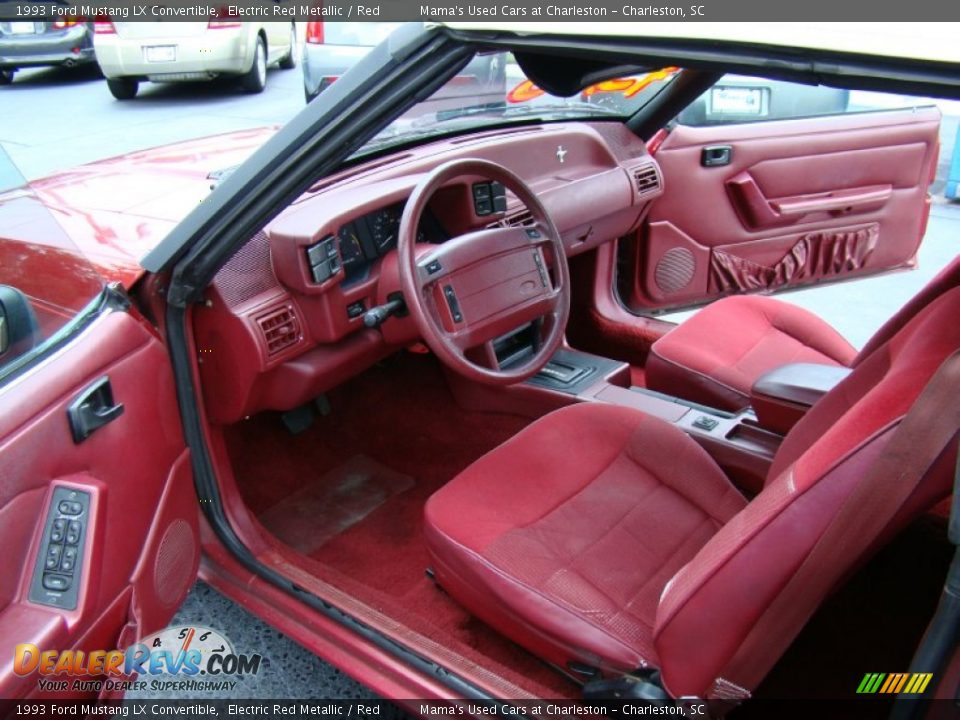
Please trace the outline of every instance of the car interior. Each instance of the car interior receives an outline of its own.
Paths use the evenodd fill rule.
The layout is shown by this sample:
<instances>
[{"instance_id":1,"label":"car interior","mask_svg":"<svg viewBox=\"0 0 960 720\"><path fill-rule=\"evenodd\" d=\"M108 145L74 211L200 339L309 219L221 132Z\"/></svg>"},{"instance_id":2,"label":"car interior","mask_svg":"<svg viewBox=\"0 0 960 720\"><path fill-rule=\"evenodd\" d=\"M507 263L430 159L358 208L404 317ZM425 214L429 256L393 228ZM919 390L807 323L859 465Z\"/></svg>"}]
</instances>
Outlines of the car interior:
<instances>
[{"instance_id":1,"label":"car interior","mask_svg":"<svg viewBox=\"0 0 960 720\"><path fill-rule=\"evenodd\" d=\"M416 119L401 118L414 139L353 157L312 185L238 246L186 310L190 374L198 391L198 415L219 499L203 496L171 345L169 275L151 274L127 296L113 287L97 301L122 310L61 331L96 339L65 351L66 362L17 378L13 390L29 400L0 417L0 534L12 583L0 585L0 635L51 647L125 647L169 620L197 575L296 639L296 623L317 630L307 607L349 616L348 632L385 640L410 667L431 667L430 682L461 677L461 693L514 699L602 697L635 691L654 698L849 698L867 671L906 671L934 613L953 552L947 531L960 421L941 387L960 346L960 257L951 263L858 349L827 322L774 293L913 269L928 223L939 149L940 111L921 100L861 109L836 90L813 115L774 113L783 85L766 78L723 85L720 72L660 67L601 67L559 84L571 66L518 52L506 75L532 104L549 92L614 109L548 119L542 111L420 137ZM30 340L51 322L6 290L0 299L9 332L0 349ZM303 618L248 593L253 561L290 584ZM329 632L326 649L339 667L373 665ZM0 695L26 695L26 681L3 666ZM959 652L936 688L950 698L960 683ZM213 519L231 527L234 545L216 540ZM645 101L622 113L624 98L643 91ZM669 315L693 308L698 312L678 325ZM69 446L65 459L36 448Z\"/></svg>"},{"instance_id":2,"label":"car interior","mask_svg":"<svg viewBox=\"0 0 960 720\"><path fill-rule=\"evenodd\" d=\"M601 679L652 669L671 696L844 695L865 663L906 667L933 610L949 557L942 501L949 496L957 443L941 448L924 474L853 541L844 534L859 479L894 437L894 430L937 367L960 345L955 323L960 265L954 263L858 351L825 321L769 292L913 267L926 226L938 147L939 112L930 106L700 127L672 123L647 143L621 120L522 124L442 138L356 163L320 181L240 249L218 272L192 317L204 414L228 511L245 542L275 566L294 568L299 582L445 667L469 674L501 697L575 697ZM707 305L679 327L656 317L666 309ZM812 572L821 590L792 595L794 576ZM889 631L880 642L870 627L880 617Z\"/></svg>"}]
</instances>

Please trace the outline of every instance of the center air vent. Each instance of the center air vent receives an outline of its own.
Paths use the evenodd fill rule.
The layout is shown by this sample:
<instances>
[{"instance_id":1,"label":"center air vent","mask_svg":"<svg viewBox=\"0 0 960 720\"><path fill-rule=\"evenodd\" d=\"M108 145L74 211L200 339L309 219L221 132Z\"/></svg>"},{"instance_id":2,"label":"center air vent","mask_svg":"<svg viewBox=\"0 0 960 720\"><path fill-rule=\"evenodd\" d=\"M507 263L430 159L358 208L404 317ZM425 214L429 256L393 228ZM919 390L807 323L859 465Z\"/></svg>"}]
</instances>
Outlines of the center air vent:
<instances>
[{"instance_id":1,"label":"center air vent","mask_svg":"<svg viewBox=\"0 0 960 720\"><path fill-rule=\"evenodd\" d=\"M634 177L636 189L639 195L644 195L659 190L660 186L660 180L659 173L655 165L648 165L634 170Z\"/></svg>"},{"instance_id":2,"label":"center air vent","mask_svg":"<svg viewBox=\"0 0 960 720\"><path fill-rule=\"evenodd\" d=\"M524 210L514 213L495 222L488 224L486 228L511 227L519 227L532 226L534 222L532 215L529 210Z\"/></svg>"},{"instance_id":3,"label":"center air vent","mask_svg":"<svg viewBox=\"0 0 960 720\"><path fill-rule=\"evenodd\" d=\"M272 356L296 344L301 338L300 326L293 306L285 305L258 317L256 321L262 332L267 350L268 356Z\"/></svg>"}]
</instances>

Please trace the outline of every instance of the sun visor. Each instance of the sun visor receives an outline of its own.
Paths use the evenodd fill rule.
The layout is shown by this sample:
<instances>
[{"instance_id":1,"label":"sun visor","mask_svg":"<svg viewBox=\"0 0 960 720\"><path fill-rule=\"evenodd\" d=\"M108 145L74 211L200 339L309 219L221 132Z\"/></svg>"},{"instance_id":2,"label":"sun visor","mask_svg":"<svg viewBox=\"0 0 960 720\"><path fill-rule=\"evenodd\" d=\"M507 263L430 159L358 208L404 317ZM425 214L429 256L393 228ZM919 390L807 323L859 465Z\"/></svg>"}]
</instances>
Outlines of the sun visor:
<instances>
[{"instance_id":1,"label":"sun visor","mask_svg":"<svg viewBox=\"0 0 960 720\"><path fill-rule=\"evenodd\" d=\"M552 95L560 97L570 97L599 82L616 77L639 75L657 69L649 66L637 65L612 64L584 58L533 52L515 52L514 57L524 75L541 89Z\"/></svg>"}]
</instances>

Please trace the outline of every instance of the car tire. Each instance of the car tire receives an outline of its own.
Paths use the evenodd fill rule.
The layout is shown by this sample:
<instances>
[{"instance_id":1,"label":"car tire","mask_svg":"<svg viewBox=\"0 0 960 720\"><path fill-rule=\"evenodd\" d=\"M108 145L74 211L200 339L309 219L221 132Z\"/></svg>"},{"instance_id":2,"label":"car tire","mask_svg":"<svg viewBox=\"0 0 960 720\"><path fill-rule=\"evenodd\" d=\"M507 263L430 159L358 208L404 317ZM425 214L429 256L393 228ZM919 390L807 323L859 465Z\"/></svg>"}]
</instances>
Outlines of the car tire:
<instances>
[{"instance_id":1,"label":"car tire","mask_svg":"<svg viewBox=\"0 0 960 720\"><path fill-rule=\"evenodd\" d=\"M297 64L297 46L295 25L291 25L290 34L290 50L288 54L280 60L278 65L282 69L294 69Z\"/></svg>"},{"instance_id":2,"label":"car tire","mask_svg":"<svg viewBox=\"0 0 960 720\"><path fill-rule=\"evenodd\" d=\"M2 69L0 72L0 86L4 85L8 85L12 83L14 76L16 72L16 69Z\"/></svg>"},{"instance_id":3,"label":"car tire","mask_svg":"<svg viewBox=\"0 0 960 720\"><path fill-rule=\"evenodd\" d=\"M139 82L131 78L112 78L107 80L107 86L114 98L118 100L130 100L136 97L139 86Z\"/></svg>"},{"instance_id":4,"label":"car tire","mask_svg":"<svg viewBox=\"0 0 960 720\"><path fill-rule=\"evenodd\" d=\"M266 82L266 71L267 59L266 46L262 37L258 37L252 65L249 71L241 77L241 86L245 92L253 94L263 92Z\"/></svg>"}]
</instances>

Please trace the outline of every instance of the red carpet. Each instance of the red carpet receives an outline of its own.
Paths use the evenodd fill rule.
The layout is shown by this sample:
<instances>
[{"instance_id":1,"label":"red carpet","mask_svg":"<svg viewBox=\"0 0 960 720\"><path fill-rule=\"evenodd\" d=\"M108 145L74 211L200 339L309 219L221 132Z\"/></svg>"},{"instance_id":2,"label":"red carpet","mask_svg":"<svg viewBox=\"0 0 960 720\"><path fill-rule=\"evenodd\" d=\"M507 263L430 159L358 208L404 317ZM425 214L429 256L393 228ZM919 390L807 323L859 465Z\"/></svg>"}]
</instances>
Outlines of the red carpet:
<instances>
[{"instance_id":1,"label":"red carpet","mask_svg":"<svg viewBox=\"0 0 960 720\"><path fill-rule=\"evenodd\" d=\"M297 499L329 497L331 490L322 490L318 481L339 482L341 465L360 454L393 473L413 478L413 485L391 496L357 522L342 527L340 532L321 543L309 538L309 514L297 513L303 522L278 534L297 546L317 548L309 556L325 568L322 578L478 664L499 667L498 672L515 684L548 697L560 697L578 693L578 688L561 674L474 619L440 591L424 575L429 562L422 540L422 508L430 495L478 457L517 433L530 421L516 416L465 412L455 404L433 356L400 353L329 394L332 414L319 418L309 430L295 437L286 431L276 413L264 413L228 429L227 441L238 484L248 506L265 524L277 527ZM343 522L344 513L323 513L317 507L319 532Z\"/></svg>"}]
</instances>

